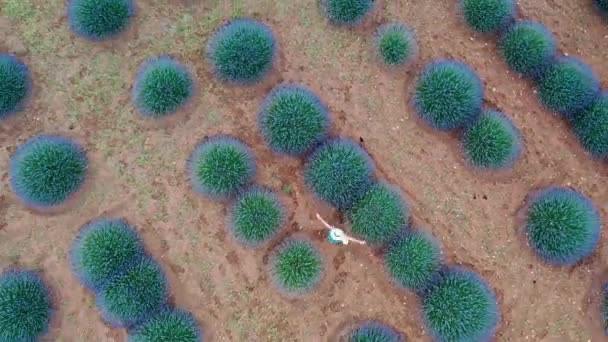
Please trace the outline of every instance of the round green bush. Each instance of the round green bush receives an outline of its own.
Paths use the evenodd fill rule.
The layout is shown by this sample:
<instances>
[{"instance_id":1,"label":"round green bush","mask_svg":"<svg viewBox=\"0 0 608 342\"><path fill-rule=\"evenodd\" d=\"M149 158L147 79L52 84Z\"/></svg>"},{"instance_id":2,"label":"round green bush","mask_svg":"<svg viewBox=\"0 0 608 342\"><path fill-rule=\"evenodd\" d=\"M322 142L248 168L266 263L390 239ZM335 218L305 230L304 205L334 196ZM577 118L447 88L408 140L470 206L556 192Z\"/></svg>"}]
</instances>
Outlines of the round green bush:
<instances>
[{"instance_id":1,"label":"round green bush","mask_svg":"<svg viewBox=\"0 0 608 342\"><path fill-rule=\"evenodd\" d=\"M561 57L549 67L538 83L538 88L540 100L546 108L560 114L566 118L571 119L577 114L590 105L600 92L600 83L598 78L593 72L590 67L577 59L572 57Z\"/></svg>"},{"instance_id":2,"label":"round green bush","mask_svg":"<svg viewBox=\"0 0 608 342\"><path fill-rule=\"evenodd\" d=\"M124 267L96 293L96 304L104 320L114 327L131 327L145 320L158 312L166 303L168 299L168 288L164 273L155 261L147 257L142 257Z\"/></svg>"},{"instance_id":3,"label":"round green bush","mask_svg":"<svg viewBox=\"0 0 608 342\"><path fill-rule=\"evenodd\" d=\"M190 156L189 161L189 171L190 179L194 189L200 193L215 199L224 199L234 195L252 181L255 175L255 160L249 148L239 140L228 136L215 136L199 143Z\"/></svg>"},{"instance_id":4,"label":"round green bush","mask_svg":"<svg viewBox=\"0 0 608 342\"><path fill-rule=\"evenodd\" d=\"M366 321L360 323L356 326L347 334L347 342L404 342L405 340L402 334L401 334L391 327L376 321Z\"/></svg>"},{"instance_id":5,"label":"round green bush","mask_svg":"<svg viewBox=\"0 0 608 342\"><path fill-rule=\"evenodd\" d=\"M463 127L475 119L480 112L483 100L483 86L481 81L472 69L466 64L452 60L440 60L427 65L418 80L413 98L413 105L419 117L433 128L439 130L455 130Z\"/></svg>"},{"instance_id":6,"label":"round green bush","mask_svg":"<svg viewBox=\"0 0 608 342\"><path fill-rule=\"evenodd\" d=\"M600 11L605 15L608 15L608 0L595 0L595 2Z\"/></svg>"},{"instance_id":7,"label":"round green bush","mask_svg":"<svg viewBox=\"0 0 608 342\"><path fill-rule=\"evenodd\" d=\"M466 21L471 28L476 31L485 33L490 32L495 32L503 28L514 20L516 7L515 0L460 0L462 12Z\"/></svg>"},{"instance_id":8,"label":"round green bush","mask_svg":"<svg viewBox=\"0 0 608 342\"><path fill-rule=\"evenodd\" d=\"M492 110L485 110L475 122L465 130L463 137L463 146L466 158L470 164L481 169L504 169L512 167L515 161L520 157L522 148L521 135L510 119L506 117L503 113Z\"/></svg>"},{"instance_id":9,"label":"round green bush","mask_svg":"<svg viewBox=\"0 0 608 342\"><path fill-rule=\"evenodd\" d=\"M317 249L309 240L301 238L290 238L282 243L272 252L270 260L270 272L273 284L283 295L290 297L297 297L311 292L320 282L323 271L323 261L321 256Z\"/></svg>"},{"instance_id":10,"label":"round green bush","mask_svg":"<svg viewBox=\"0 0 608 342\"><path fill-rule=\"evenodd\" d=\"M586 150L594 157L600 159L608 159L608 93L605 92L593 102L591 106L575 117L573 121L573 129L578 139Z\"/></svg>"},{"instance_id":11,"label":"round green bush","mask_svg":"<svg viewBox=\"0 0 608 342\"><path fill-rule=\"evenodd\" d=\"M499 43L500 50L507 64L512 70L532 79L537 79L542 76L551 65L555 57L557 50L556 40L553 34L541 23L529 21L521 21L511 26L502 36Z\"/></svg>"},{"instance_id":12,"label":"round green bush","mask_svg":"<svg viewBox=\"0 0 608 342\"><path fill-rule=\"evenodd\" d=\"M200 342L204 340L204 335L198 323L191 313L177 309L169 309L167 308L129 331L128 342Z\"/></svg>"},{"instance_id":13,"label":"round green bush","mask_svg":"<svg viewBox=\"0 0 608 342\"><path fill-rule=\"evenodd\" d=\"M356 201L348 213L348 217L351 224L351 229L354 234L364 239L369 243L376 244L382 244L404 231L409 227L410 215L409 209L397 190L386 184L373 184L358 201Z\"/></svg>"},{"instance_id":14,"label":"round green bush","mask_svg":"<svg viewBox=\"0 0 608 342\"><path fill-rule=\"evenodd\" d=\"M11 55L0 53L0 120L5 118L14 113L22 110L29 94L31 90L31 81L29 69L24 63Z\"/></svg>"},{"instance_id":15,"label":"round green bush","mask_svg":"<svg viewBox=\"0 0 608 342\"><path fill-rule=\"evenodd\" d=\"M70 28L78 35L84 38L92 40L102 40L114 37L124 31L128 26L131 19L135 14L135 9L133 0L106 0L102 1L96 0L70 0L68 7L68 20Z\"/></svg>"},{"instance_id":16,"label":"round green bush","mask_svg":"<svg viewBox=\"0 0 608 342\"><path fill-rule=\"evenodd\" d=\"M207 58L216 77L222 81L240 84L253 84L264 78L269 72L276 57L276 43L271 29L257 21L249 19L236 19L227 24L214 33L210 40L207 50Z\"/></svg>"},{"instance_id":17,"label":"round green bush","mask_svg":"<svg viewBox=\"0 0 608 342\"><path fill-rule=\"evenodd\" d=\"M283 207L278 198L273 192L261 187L255 187L243 193L236 199L231 208L229 218L230 222L229 225L232 235L242 244L249 247L257 247L267 242L276 235L283 225L285 220Z\"/></svg>"},{"instance_id":18,"label":"round green bush","mask_svg":"<svg viewBox=\"0 0 608 342\"><path fill-rule=\"evenodd\" d=\"M52 313L52 304L50 292L38 274L30 271L18 270L11 270L0 275L0 341L39 341L41 337L47 333Z\"/></svg>"},{"instance_id":19,"label":"round green bush","mask_svg":"<svg viewBox=\"0 0 608 342\"><path fill-rule=\"evenodd\" d=\"M558 265L573 265L592 254L596 248L599 241L601 229L601 221L597 210L588 198L576 191L567 188L549 187L539 191L531 196L524 228L528 238L528 243L538 256L547 262Z\"/></svg>"},{"instance_id":20,"label":"round green bush","mask_svg":"<svg viewBox=\"0 0 608 342\"><path fill-rule=\"evenodd\" d=\"M331 23L335 25L339 25L354 26L360 24L363 20L372 10L376 0L322 0L321 2L323 10Z\"/></svg>"},{"instance_id":21,"label":"round green bush","mask_svg":"<svg viewBox=\"0 0 608 342\"><path fill-rule=\"evenodd\" d=\"M300 156L305 154L326 137L330 122L328 111L326 106L319 97L306 87L297 85L279 85L273 89L263 102L258 118L259 127L264 139L273 151L294 156Z\"/></svg>"},{"instance_id":22,"label":"round green bush","mask_svg":"<svg viewBox=\"0 0 608 342\"><path fill-rule=\"evenodd\" d=\"M317 148L305 163L304 175L307 186L321 199L341 210L348 210L362 196L371 184L374 166L368 154L351 140L343 138L336 138Z\"/></svg>"},{"instance_id":23,"label":"round green bush","mask_svg":"<svg viewBox=\"0 0 608 342\"><path fill-rule=\"evenodd\" d=\"M473 341L490 341L494 336L499 320L498 304L494 293L480 276L471 271L458 268L453 268L444 272L439 280L429 288L422 298L423 315L428 330L436 341L466 342Z\"/></svg>"},{"instance_id":24,"label":"round green bush","mask_svg":"<svg viewBox=\"0 0 608 342\"><path fill-rule=\"evenodd\" d=\"M406 64L412 61L416 56L418 48L414 33L404 25L399 23L389 23L380 27L376 33L375 38L375 43L376 51L381 60L385 65L392 66L397 66Z\"/></svg>"},{"instance_id":25,"label":"round green bush","mask_svg":"<svg viewBox=\"0 0 608 342\"><path fill-rule=\"evenodd\" d=\"M133 100L138 111L145 116L155 118L162 117L174 112L185 105L189 101L193 94L194 90L194 82L188 70L178 62L167 56L162 56L146 61L140 68L133 89Z\"/></svg>"},{"instance_id":26,"label":"round green bush","mask_svg":"<svg viewBox=\"0 0 608 342\"><path fill-rule=\"evenodd\" d=\"M61 136L41 135L32 138L18 147L10 161L10 178L11 188L26 205L36 208L46 208L56 206L66 201L80 189L84 182L88 164L88 160L82 147L70 139Z\"/></svg>"},{"instance_id":27,"label":"round green bush","mask_svg":"<svg viewBox=\"0 0 608 342\"><path fill-rule=\"evenodd\" d=\"M411 290L418 292L425 290L431 283L440 270L442 262L441 253L439 246L431 237L423 233L413 232L405 235L390 245L386 252L385 259L385 266L389 274L398 285Z\"/></svg>"},{"instance_id":28,"label":"round green bush","mask_svg":"<svg viewBox=\"0 0 608 342\"><path fill-rule=\"evenodd\" d=\"M123 219L99 218L83 226L72 243L71 258L72 270L83 284L90 289L96 290L115 273L144 254L144 247L134 228Z\"/></svg>"}]
</instances>

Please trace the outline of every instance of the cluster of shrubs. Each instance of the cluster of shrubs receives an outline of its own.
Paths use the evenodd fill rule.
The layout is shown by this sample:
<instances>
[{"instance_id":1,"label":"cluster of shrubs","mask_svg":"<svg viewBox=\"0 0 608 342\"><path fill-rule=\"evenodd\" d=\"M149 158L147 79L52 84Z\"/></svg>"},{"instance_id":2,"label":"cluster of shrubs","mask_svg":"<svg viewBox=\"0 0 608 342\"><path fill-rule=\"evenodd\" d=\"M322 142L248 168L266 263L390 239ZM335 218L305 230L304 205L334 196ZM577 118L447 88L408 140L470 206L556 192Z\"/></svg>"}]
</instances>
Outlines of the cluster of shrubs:
<instances>
[{"instance_id":1,"label":"cluster of shrubs","mask_svg":"<svg viewBox=\"0 0 608 342\"><path fill-rule=\"evenodd\" d=\"M440 60L431 63L425 67L418 80L413 98L413 106L420 119L434 129L442 131L456 131L461 132L462 147L468 163L481 170L498 170L510 168L521 155L522 147L522 141L520 132L506 115L496 110L482 108L483 100L483 84L475 72L467 65L461 62L452 60Z\"/></svg>"},{"instance_id":2,"label":"cluster of shrubs","mask_svg":"<svg viewBox=\"0 0 608 342\"><path fill-rule=\"evenodd\" d=\"M51 292L38 273L27 270L8 270L0 275L0 341L38 341L48 332L51 319L53 312L53 304Z\"/></svg>"},{"instance_id":3,"label":"cluster of shrubs","mask_svg":"<svg viewBox=\"0 0 608 342\"><path fill-rule=\"evenodd\" d=\"M412 230L410 210L397 189L374 178L374 163L365 150L348 138L328 136L329 120L327 108L314 93L300 85L278 85L264 101L259 116L259 128L265 141L275 153L305 158L304 175L306 184L319 199L335 207L347 217L353 234L385 250L385 267L397 286L416 291L423 300L428 327L438 336L446 340L476 338L492 334L498 322L497 306L495 296L484 281L471 271L443 266L439 245L428 235ZM274 252L271 259L273 281L280 291L287 296L298 295L311 290L319 281L322 260L308 241L293 237L280 245ZM389 341L399 341L400 335L391 329L374 323L354 329L349 340L356 341L372 338ZM451 310L442 310L447 304Z\"/></svg>"},{"instance_id":4,"label":"cluster of shrubs","mask_svg":"<svg viewBox=\"0 0 608 342\"><path fill-rule=\"evenodd\" d=\"M536 83L540 102L549 110L559 115L570 124L576 136L586 151L595 158L605 160L608 156L608 130L603 129L608 122L608 95L600 89L600 81L589 66L577 58L559 55L555 37L542 23L531 21L519 21L515 19L515 2L511 0L462 0L461 9L468 24L476 31L496 33L499 35L499 48L506 63L512 70ZM597 0L598 8L606 8L605 1Z\"/></svg>"},{"instance_id":5,"label":"cluster of shrubs","mask_svg":"<svg viewBox=\"0 0 608 342\"><path fill-rule=\"evenodd\" d=\"M83 285L95 293L97 307L105 321L112 326L127 329L130 341L174 341L193 342L202 340L203 333L198 323L190 313L172 307L168 302L169 290L167 281L163 270L148 254L142 241L134 228L123 219L98 218L82 227L73 242L70 253L70 259L73 272Z\"/></svg>"}]
</instances>

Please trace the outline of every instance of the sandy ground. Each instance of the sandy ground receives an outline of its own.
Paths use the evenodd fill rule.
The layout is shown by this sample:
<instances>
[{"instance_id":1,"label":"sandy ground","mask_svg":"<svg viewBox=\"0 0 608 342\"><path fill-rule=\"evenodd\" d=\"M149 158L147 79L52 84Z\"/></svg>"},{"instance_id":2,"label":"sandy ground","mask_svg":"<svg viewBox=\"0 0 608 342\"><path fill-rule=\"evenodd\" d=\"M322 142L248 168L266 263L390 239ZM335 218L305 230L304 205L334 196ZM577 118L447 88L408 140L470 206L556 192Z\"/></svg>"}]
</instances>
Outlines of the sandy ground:
<instances>
[{"instance_id":1,"label":"sandy ground","mask_svg":"<svg viewBox=\"0 0 608 342\"><path fill-rule=\"evenodd\" d=\"M447 262L472 267L485 277L498 294L502 317L496 341L598 341L594 295L604 278L608 253L605 233L596 254L577 267L557 268L541 264L517 233L517 218L527 192L548 184L573 186L592 198L606 221L607 166L586 156L565 124L540 107L531 84L509 71L497 52L495 38L479 35L467 29L457 11L456 0L385 0L363 28L352 31L328 26L315 1L234 0L230 1L168 0L138 1L138 15L131 30L115 41L97 44L78 39L68 31L63 0L0 0L2 11L0 18L0 51L18 54L32 69L35 88L27 110L0 125L0 268L19 267L40 269L57 295L57 314L49 341L124 341L126 332L106 327L95 310L93 296L71 275L67 256L74 234L83 223L100 215L122 216L137 226L149 249L168 274L175 304L194 313L214 341L333 341L344 326L361 319L381 319L408 335L411 341L429 341L421 322L420 305L414 295L392 287L378 257L366 246L335 247L324 242L313 214L318 211L339 223L337 214L314 199L303 183L301 160L275 156L264 145L256 127L256 112L265 94L279 81L299 82L315 90L331 108L334 134L356 138L370 153L378 167L378 176L400 187L411 203L416 225L433 233L441 241ZM241 248L226 233L224 204L198 197L190 190L185 174L185 159L200 138L220 133L237 135L255 150L259 172L257 181L281 193L290 214L286 235L298 232L312 237L322 250L327 272L317 292L302 300L284 300L270 287L266 269L268 248L254 251ZM484 81L487 105L507 112L524 134L525 153L510 175L479 175L466 166L455 136L430 131L417 122L408 104L417 72L428 62L445 56L469 63ZM58 133L73 136L84 144L92 161L90 182L76 206L61 214L42 216L26 210L8 189L8 160L18 144L38 133ZM269 81L251 88L227 87L212 78L202 55L211 31L234 16L250 16L269 24L277 34L281 59ZM543 21L557 35L561 51L588 61L607 86L608 22L594 11L591 0L521 0L519 16ZM194 104L165 126L152 125L139 118L130 103L130 90L139 64L149 57L169 53L183 61L195 73L199 91ZM417 32L420 45L420 59L405 71L385 71L377 64L371 51L373 30L380 24L392 20L403 21Z\"/></svg>"}]
</instances>

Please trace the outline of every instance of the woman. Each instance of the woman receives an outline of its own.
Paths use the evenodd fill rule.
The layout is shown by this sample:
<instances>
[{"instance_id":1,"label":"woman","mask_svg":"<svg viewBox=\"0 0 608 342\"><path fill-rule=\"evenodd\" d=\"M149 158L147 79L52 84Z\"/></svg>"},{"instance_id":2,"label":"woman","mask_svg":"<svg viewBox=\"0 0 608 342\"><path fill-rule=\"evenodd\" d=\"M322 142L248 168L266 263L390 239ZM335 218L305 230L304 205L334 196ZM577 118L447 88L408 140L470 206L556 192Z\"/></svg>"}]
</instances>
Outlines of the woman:
<instances>
[{"instance_id":1,"label":"woman","mask_svg":"<svg viewBox=\"0 0 608 342\"><path fill-rule=\"evenodd\" d=\"M321 221L326 228L330 230L328 237L329 241L334 244L342 244L347 245L351 241L361 244L366 244L366 242L361 240L356 239L349 236L341 229L330 225L317 213L316 215L317 219Z\"/></svg>"}]
</instances>

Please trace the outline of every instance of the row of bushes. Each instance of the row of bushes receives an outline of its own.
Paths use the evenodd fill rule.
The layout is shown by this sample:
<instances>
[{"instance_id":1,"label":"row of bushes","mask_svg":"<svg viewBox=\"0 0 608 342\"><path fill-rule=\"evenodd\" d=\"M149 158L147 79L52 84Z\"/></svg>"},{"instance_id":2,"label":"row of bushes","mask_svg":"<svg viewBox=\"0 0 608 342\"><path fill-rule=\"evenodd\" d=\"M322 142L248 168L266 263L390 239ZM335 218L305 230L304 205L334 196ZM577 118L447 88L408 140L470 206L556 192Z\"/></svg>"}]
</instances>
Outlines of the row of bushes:
<instances>
[{"instance_id":1,"label":"row of bushes","mask_svg":"<svg viewBox=\"0 0 608 342\"><path fill-rule=\"evenodd\" d=\"M190 313L173 307L168 303L169 287L163 270L151 257L147 252L135 229L123 219L99 218L82 227L73 242L70 254L72 269L74 273L84 286L95 293L97 306L104 320L112 326L128 329L129 341L137 342L167 340L189 342L202 341L203 333L198 323Z\"/></svg>"},{"instance_id":2,"label":"row of bushes","mask_svg":"<svg viewBox=\"0 0 608 342\"><path fill-rule=\"evenodd\" d=\"M462 144L467 161L472 165L482 170L510 168L521 155L522 147L522 141L520 132L508 117L502 113L491 109L482 109L483 99L483 85L476 73L466 64L452 60L440 60L431 63L425 67L418 80L412 102L417 115L427 124L436 130L445 131L462 131Z\"/></svg>"},{"instance_id":3,"label":"row of bushes","mask_svg":"<svg viewBox=\"0 0 608 342\"><path fill-rule=\"evenodd\" d=\"M461 9L467 23L478 32L499 34L499 49L507 65L514 71L536 83L540 102L549 110L558 114L569 123L582 146L594 157L604 160L608 155L608 132L605 128L608 123L608 95L600 89L600 81L588 65L576 58L558 54L557 44L554 36L542 23L531 21L519 21L515 19L515 0L462 0ZM603 6L602 1L598 1L598 6Z\"/></svg>"}]
</instances>

